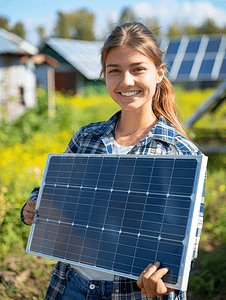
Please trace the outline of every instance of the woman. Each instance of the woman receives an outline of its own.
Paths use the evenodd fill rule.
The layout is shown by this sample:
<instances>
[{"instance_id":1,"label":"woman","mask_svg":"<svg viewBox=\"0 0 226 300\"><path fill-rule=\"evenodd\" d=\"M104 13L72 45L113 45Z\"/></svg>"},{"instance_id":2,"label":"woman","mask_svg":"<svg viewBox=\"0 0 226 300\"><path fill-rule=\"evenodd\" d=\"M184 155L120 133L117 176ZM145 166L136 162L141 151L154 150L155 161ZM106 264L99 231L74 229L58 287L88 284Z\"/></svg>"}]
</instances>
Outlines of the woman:
<instances>
[{"instance_id":1,"label":"woman","mask_svg":"<svg viewBox=\"0 0 226 300\"><path fill-rule=\"evenodd\" d=\"M187 137L177 118L174 105L174 94L172 86L165 76L165 66L162 62L163 53L151 31L142 24L135 22L116 27L110 35L104 45L101 52L102 72L110 95L115 102L121 107L121 111L117 113L107 121L87 125L79 130L72 138L66 150L67 153L115 154L137 154L150 155L154 154L171 155L195 155L200 154L199 150ZM186 293L168 290L161 278L167 273L168 269L158 269L159 263L147 266L138 279L137 283L133 280L107 274L103 272L92 271L82 267L71 266L58 262L52 273L52 278L47 292L46 299L99 299L103 297L109 299L143 299L161 297L161 299L186 299ZM39 189L35 189L22 210L22 220L27 224L32 225L35 210L35 203Z\"/></svg>"}]
</instances>

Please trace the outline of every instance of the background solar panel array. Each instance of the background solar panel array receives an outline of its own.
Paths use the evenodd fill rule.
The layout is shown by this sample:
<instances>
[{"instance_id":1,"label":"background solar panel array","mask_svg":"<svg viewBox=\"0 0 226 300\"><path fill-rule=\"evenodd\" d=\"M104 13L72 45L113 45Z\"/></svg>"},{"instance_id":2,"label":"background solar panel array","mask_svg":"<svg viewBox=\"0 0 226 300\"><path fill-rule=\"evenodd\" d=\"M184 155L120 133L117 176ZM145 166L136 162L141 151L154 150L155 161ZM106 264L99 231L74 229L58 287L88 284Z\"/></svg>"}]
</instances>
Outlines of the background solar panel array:
<instances>
[{"instance_id":1,"label":"background solar panel array","mask_svg":"<svg viewBox=\"0 0 226 300\"><path fill-rule=\"evenodd\" d=\"M167 46L167 50L165 55L165 59L168 64L169 78L172 82L174 80L181 81L186 81L190 80L192 81L199 80L197 81L214 80L224 80L226 76L226 36L216 37L209 37L205 35L199 38L193 38L183 37L182 39L165 41L161 41L161 48Z\"/></svg>"},{"instance_id":2,"label":"background solar panel array","mask_svg":"<svg viewBox=\"0 0 226 300\"><path fill-rule=\"evenodd\" d=\"M173 40L163 39L159 41L161 49L163 50L167 49L164 59L168 64L169 78L172 81L187 81L224 80L226 76L226 36L211 37L205 35L197 38L189 38L185 36L180 39ZM58 53L85 76L89 79L99 79L101 69L100 58L100 52L104 42L94 41L92 42L62 39L56 38L51 38L46 44Z\"/></svg>"},{"instance_id":3,"label":"background solar panel array","mask_svg":"<svg viewBox=\"0 0 226 300\"><path fill-rule=\"evenodd\" d=\"M185 158L180 156L165 158L161 156L154 158L127 156L95 156L73 155L49 155L47 165L43 179L41 196L38 200L39 204L37 218L32 228L27 248L29 252L63 261L88 265L95 268L102 268L112 273L118 273L131 278L138 278L140 274L147 265L159 260L163 266L170 268L169 274L165 276L165 281L171 284L177 284L182 273L181 265L186 266L181 257L186 255L187 247L185 241L188 219L194 204L194 195L201 156Z\"/></svg>"}]
</instances>

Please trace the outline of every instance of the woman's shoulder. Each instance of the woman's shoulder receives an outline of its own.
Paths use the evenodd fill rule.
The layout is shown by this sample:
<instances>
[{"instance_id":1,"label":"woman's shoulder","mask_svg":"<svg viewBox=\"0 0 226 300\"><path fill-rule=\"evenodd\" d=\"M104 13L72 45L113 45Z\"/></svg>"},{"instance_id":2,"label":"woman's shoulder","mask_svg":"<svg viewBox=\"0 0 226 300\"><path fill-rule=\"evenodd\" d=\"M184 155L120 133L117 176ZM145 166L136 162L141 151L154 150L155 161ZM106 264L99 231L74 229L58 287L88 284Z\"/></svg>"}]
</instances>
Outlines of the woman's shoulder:
<instances>
[{"instance_id":1,"label":"woman's shoulder","mask_svg":"<svg viewBox=\"0 0 226 300\"><path fill-rule=\"evenodd\" d=\"M162 140L173 147L179 155L180 154L187 155L185 154L196 155L201 154L201 152L194 142L193 142L188 138L182 135L173 125L168 123L163 117L161 117L158 123L159 128L156 130L159 136L162 136Z\"/></svg>"},{"instance_id":2,"label":"woman's shoulder","mask_svg":"<svg viewBox=\"0 0 226 300\"><path fill-rule=\"evenodd\" d=\"M196 146L194 142L193 142L189 139L185 137L175 130L176 131L175 138L175 147L176 147L185 154L188 153L186 154L196 155L201 154L201 153L200 149Z\"/></svg>"}]
</instances>

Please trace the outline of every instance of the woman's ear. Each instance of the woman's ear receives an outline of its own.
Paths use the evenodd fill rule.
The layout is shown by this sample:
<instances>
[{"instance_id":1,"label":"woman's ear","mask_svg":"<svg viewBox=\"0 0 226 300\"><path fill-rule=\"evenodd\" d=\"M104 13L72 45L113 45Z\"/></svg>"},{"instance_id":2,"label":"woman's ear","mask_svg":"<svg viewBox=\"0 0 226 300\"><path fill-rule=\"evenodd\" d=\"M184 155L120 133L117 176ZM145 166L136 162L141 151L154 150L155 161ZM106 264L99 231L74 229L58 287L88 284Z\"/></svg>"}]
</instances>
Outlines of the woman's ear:
<instances>
[{"instance_id":1,"label":"woman's ear","mask_svg":"<svg viewBox=\"0 0 226 300\"><path fill-rule=\"evenodd\" d=\"M157 83L160 83L163 79L165 71L165 65L161 65L157 71Z\"/></svg>"}]
</instances>

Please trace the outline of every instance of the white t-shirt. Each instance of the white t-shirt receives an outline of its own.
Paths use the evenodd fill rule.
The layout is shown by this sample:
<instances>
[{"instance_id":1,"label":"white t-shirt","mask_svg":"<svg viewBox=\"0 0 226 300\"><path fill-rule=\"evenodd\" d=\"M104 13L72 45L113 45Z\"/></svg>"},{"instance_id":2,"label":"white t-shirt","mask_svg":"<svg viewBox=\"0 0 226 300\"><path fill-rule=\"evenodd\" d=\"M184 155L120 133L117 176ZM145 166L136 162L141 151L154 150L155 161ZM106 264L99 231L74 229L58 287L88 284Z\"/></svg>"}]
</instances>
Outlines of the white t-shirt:
<instances>
[{"instance_id":1,"label":"white t-shirt","mask_svg":"<svg viewBox=\"0 0 226 300\"><path fill-rule=\"evenodd\" d=\"M71 264L71 266L75 271L76 273L85 279L90 280L96 280L113 281L114 275L101 271L84 267L82 267L74 265ZM120 145L114 140L113 146L113 150L112 154L116 154L117 155L122 154L126 154L135 146L124 146Z\"/></svg>"}]
</instances>

